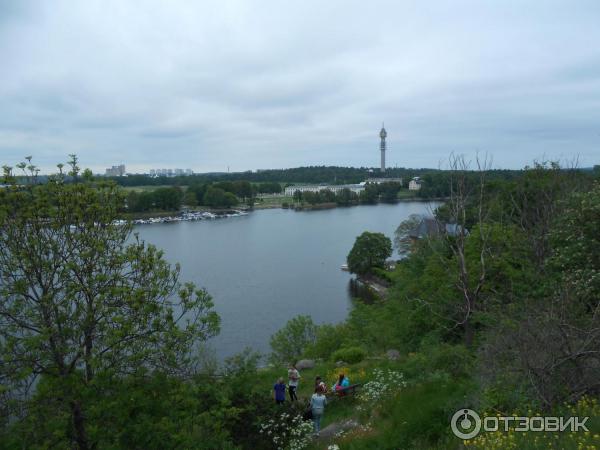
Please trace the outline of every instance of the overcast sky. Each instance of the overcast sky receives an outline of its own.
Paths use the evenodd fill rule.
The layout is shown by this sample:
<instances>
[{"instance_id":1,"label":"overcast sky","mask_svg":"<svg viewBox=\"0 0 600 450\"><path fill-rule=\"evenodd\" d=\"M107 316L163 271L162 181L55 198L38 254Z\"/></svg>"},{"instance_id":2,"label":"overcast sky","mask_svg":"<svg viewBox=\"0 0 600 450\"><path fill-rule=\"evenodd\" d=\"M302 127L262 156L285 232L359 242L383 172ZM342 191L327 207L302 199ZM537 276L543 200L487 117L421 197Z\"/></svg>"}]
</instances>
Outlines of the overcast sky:
<instances>
[{"instance_id":1,"label":"overcast sky","mask_svg":"<svg viewBox=\"0 0 600 450\"><path fill-rule=\"evenodd\" d=\"M389 1L186 1L0 0L0 163L15 164L28 154L46 171L76 152L84 165L102 173L107 166L123 163L131 173L156 168L190 168L198 172L290 167L308 165L378 166L378 133L383 120L388 131L388 167L442 167L450 152L473 155L477 152L492 154L495 167L518 168L544 158L569 160L577 156L581 167L600 163L600 1Z\"/></svg>"}]
</instances>

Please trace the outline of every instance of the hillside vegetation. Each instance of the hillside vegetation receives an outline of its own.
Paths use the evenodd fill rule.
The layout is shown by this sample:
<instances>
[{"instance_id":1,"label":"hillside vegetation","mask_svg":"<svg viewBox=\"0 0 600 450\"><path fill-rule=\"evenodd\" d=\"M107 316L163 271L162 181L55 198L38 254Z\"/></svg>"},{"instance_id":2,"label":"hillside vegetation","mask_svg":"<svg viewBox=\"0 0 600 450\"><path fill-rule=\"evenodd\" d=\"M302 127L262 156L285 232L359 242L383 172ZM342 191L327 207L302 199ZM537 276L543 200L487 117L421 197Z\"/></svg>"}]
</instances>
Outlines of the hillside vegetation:
<instances>
[{"instance_id":1,"label":"hillside vegetation","mask_svg":"<svg viewBox=\"0 0 600 450\"><path fill-rule=\"evenodd\" d=\"M346 322L316 326L310 317L296 317L272 337L268 367L260 367L261 356L248 349L219 366L203 343L220 330L209 293L179 281L179 268L167 264L159 250L130 238L131 227L114 224L127 196L117 186L80 175L76 160L71 161L69 180L60 175L43 184L36 181L34 165L22 164L29 181L16 183L9 168L4 169L7 186L0 193L0 448L157 449L321 449L598 448L600 439L600 185L593 173L562 169L554 164L537 165L510 179L487 178L488 171L469 172L460 158L448 175L450 199L435 212L440 224L454 224L455 233L442 232L410 242L410 255L385 274L379 257L372 272L389 280L387 298L368 302L357 299ZM450 419L461 408L471 408L483 416L589 416L587 432L486 432L466 441L452 435ZM339 431L313 439L310 424L301 420L318 374L330 388L341 371L361 387L355 395L331 399L325 410L323 427L333 426ZM287 379L287 364L303 359L313 359L315 366L301 372L298 402L275 405L272 386L280 376ZM370 269L357 262L362 274Z\"/></svg>"}]
</instances>

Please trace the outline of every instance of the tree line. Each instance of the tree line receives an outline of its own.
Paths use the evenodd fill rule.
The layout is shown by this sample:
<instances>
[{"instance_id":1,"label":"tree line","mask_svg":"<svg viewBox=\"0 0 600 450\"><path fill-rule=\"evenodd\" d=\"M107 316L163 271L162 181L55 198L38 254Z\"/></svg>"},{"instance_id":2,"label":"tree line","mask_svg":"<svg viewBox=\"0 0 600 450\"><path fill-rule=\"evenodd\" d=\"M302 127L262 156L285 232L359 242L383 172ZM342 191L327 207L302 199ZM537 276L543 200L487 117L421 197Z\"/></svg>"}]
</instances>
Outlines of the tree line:
<instances>
[{"instance_id":1,"label":"tree line","mask_svg":"<svg viewBox=\"0 0 600 450\"><path fill-rule=\"evenodd\" d=\"M401 183L391 182L377 184L375 183L367 183L364 190L358 194L352 191L348 188L344 188L337 192L327 189L320 190L316 192L307 191L302 193L300 190L294 192L293 197L294 201L300 203L305 202L313 205L327 203L335 203L340 206L347 206L359 204L373 204L379 201L388 202L393 202L397 200L398 194L402 188Z\"/></svg>"}]
</instances>

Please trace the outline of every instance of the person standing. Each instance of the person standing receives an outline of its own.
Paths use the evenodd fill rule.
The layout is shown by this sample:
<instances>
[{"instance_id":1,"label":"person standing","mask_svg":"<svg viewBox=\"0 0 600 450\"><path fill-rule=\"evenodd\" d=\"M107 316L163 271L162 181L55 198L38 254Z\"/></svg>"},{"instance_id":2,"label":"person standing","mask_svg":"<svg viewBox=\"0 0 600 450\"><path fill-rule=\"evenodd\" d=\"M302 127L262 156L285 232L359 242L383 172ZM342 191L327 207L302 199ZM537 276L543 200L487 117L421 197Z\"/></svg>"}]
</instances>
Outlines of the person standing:
<instances>
[{"instance_id":1,"label":"person standing","mask_svg":"<svg viewBox=\"0 0 600 450\"><path fill-rule=\"evenodd\" d=\"M322 388L318 387L314 393L311 398L310 404L312 412L313 427L315 435L319 437L321 421L324 411L327 400Z\"/></svg>"},{"instance_id":2,"label":"person standing","mask_svg":"<svg viewBox=\"0 0 600 450\"><path fill-rule=\"evenodd\" d=\"M300 375L294 364L290 364L288 371L288 387L290 399L292 402L297 400L296 392L299 384Z\"/></svg>"},{"instance_id":3,"label":"person standing","mask_svg":"<svg viewBox=\"0 0 600 450\"><path fill-rule=\"evenodd\" d=\"M274 398L277 404L283 404L285 401L285 396L286 386L283 378L279 378L274 386Z\"/></svg>"}]
</instances>

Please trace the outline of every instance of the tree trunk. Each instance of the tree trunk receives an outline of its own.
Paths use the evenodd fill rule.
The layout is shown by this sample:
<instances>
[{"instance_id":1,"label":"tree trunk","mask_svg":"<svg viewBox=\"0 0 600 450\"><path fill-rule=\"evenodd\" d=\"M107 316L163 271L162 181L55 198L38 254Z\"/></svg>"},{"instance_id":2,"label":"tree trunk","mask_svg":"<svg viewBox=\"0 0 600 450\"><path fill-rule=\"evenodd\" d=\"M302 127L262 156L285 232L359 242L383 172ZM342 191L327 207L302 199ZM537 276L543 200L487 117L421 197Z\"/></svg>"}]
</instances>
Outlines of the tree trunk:
<instances>
[{"instance_id":1,"label":"tree trunk","mask_svg":"<svg viewBox=\"0 0 600 450\"><path fill-rule=\"evenodd\" d=\"M463 325L464 335L464 339L465 345L467 348L471 348L473 344L474 336L474 331L472 325L470 321L470 318L467 318Z\"/></svg>"},{"instance_id":2,"label":"tree trunk","mask_svg":"<svg viewBox=\"0 0 600 450\"><path fill-rule=\"evenodd\" d=\"M73 425L75 433L75 439L77 446L79 450L89 450L90 448L85 430L85 418L82 409L81 404L77 399L71 402Z\"/></svg>"}]
</instances>

